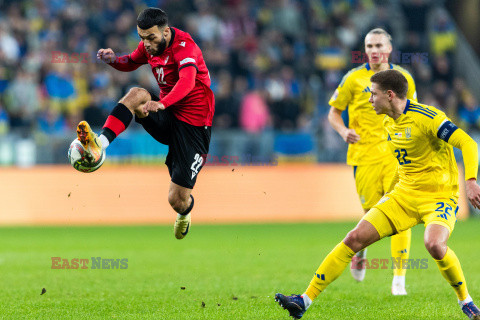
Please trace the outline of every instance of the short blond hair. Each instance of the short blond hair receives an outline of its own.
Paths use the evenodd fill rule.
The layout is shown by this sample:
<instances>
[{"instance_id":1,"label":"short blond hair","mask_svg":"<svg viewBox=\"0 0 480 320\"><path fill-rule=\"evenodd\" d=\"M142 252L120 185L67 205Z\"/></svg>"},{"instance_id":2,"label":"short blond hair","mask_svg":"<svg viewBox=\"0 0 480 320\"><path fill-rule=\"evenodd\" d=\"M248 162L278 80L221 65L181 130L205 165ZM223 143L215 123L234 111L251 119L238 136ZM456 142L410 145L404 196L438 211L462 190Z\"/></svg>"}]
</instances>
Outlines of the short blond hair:
<instances>
[{"instance_id":1,"label":"short blond hair","mask_svg":"<svg viewBox=\"0 0 480 320\"><path fill-rule=\"evenodd\" d=\"M369 31L366 36L367 36L371 34L382 34L386 36L390 43L391 45L392 43L392 38L390 34L388 32L381 28L376 28Z\"/></svg>"}]
</instances>

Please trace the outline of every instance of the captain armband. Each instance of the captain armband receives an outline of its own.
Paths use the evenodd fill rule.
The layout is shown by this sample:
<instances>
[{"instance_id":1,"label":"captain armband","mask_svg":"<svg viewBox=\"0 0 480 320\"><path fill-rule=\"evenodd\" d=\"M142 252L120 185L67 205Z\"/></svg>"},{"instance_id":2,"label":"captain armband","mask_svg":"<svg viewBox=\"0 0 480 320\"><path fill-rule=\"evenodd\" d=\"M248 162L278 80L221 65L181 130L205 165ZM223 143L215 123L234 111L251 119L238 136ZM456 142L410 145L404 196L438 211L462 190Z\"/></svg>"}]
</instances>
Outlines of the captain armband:
<instances>
[{"instance_id":1,"label":"captain armband","mask_svg":"<svg viewBox=\"0 0 480 320\"><path fill-rule=\"evenodd\" d=\"M438 130L437 135L438 138L444 140L445 142L449 142L448 141L451 136L458 128L457 126L447 119L443 121Z\"/></svg>"}]
</instances>

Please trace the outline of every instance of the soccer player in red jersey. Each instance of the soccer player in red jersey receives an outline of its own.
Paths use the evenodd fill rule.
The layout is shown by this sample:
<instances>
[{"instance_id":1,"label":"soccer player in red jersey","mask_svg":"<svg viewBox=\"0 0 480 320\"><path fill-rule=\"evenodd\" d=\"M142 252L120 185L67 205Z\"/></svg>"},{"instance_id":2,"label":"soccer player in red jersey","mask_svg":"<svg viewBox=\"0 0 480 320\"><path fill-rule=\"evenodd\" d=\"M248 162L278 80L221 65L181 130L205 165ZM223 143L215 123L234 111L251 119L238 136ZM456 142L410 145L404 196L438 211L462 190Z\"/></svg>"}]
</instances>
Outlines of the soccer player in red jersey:
<instances>
[{"instance_id":1,"label":"soccer player in red jersey","mask_svg":"<svg viewBox=\"0 0 480 320\"><path fill-rule=\"evenodd\" d=\"M174 230L176 239L183 239L189 231L191 219L190 213L194 205L194 199L191 193L196 181L197 176L204 164L205 157L209 150L212 120L214 113L214 95L210 88L211 80L200 49L189 34L178 29L169 26L166 12L157 8L147 8L140 13L137 19L137 30L141 40L137 48L129 55L117 57L112 49L99 49L97 57L116 69L125 72L133 71L145 64L149 64L161 91L160 98L142 88L134 87L120 100L106 120L100 137L93 132L86 121L80 122L77 128L77 136L89 154L90 161L96 161L112 141L127 128L133 117L154 138L161 143L169 146L169 151L165 162L169 170L171 181L168 196L168 201L177 214Z\"/></svg>"}]
</instances>

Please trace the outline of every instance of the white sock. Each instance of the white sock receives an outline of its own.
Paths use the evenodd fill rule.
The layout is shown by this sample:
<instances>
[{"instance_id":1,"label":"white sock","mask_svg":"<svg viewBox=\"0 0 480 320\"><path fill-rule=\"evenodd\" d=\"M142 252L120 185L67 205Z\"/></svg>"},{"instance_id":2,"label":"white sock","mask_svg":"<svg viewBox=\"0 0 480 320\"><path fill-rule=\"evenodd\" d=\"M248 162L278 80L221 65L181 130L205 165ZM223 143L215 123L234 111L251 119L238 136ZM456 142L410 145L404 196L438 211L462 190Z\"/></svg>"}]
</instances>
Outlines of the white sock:
<instances>
[{"instance_id":1,"label":"white sock","mask_svg":"<svg viewBox=\"0 0 480 320\"><path fill-rule=\"evenodd\" d=\"M462 307L463 307L463 305L473 301L473 300L469 294L466 299L462 301L458 300L459 305Z\"/></svg>"},{"instance_id":2,"label":"white sock","mask_svg":"<svg viewBox=\"0 0 480 320\"><path fill-rule=\"evenodd\" d=\"M309 308L309 307L312 303L312 301L306 293L305 293L301 295L303 299L305 306L305 310Z\"/></svg>"},{"instance_id":3,"label":"white sock","mask_svg":"<svg viewBox=\"0 0 480 320\"><path fill-rule=\"evenodd\" d=\"M109 146L109 142L107 138L107 137L102 134L99 137L100 140L102 144L102 149L104 149L104 150Z\"/></svg>"},{"instance_id":4,"label":"white sock","mask_svg":"<svg viewBox=\"0 0 480 320\"><path fill-rule=\"evenodd\" d=\"M177 214L177 218L185 219L183 218L188 217L188 215L191 213L189 213L185 215L178 213Z\"/></svg>"},{"instance_id":5,"label":"white sock","mask_svg":"<svg viewBox=\"0 0 480 320\"><path fill-rule=\"evenodd\" d=\"M355 256L359 258L366 258L367 252L367 248L364 249L356 253Z\"/></svg>"},{"instance_id":6,"label":"white sock","mask_svg":"<svg viewBox=\"0 0 480 320\"><path fill-rule=\"evenodd\" d=\"M394 275L392 283L392 286L396 285L398 286L405 287L405 276L400 276Z\"/></svg>"}]
</instances>

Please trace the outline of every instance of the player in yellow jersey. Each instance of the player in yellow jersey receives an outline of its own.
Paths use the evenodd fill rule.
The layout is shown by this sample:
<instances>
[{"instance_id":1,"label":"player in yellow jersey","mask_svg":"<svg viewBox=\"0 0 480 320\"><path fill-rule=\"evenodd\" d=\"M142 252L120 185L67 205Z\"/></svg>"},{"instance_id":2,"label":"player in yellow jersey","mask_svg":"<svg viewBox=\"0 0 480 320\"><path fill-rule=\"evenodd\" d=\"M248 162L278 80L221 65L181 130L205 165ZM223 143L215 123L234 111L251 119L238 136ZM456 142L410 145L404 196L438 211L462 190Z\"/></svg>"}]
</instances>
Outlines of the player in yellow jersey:
<instances>
[{"instance_id":1,"label":"player in yellow jersey","mask_svg":"<svg viewBox=\"0 0 480 320\"><path fill-rule=\"evenodd\" d=\"M396 177L392 184L393 191L386 194L327 256L318 269L304 294L288 296L276 294L275 298L295 318L299 319L317 296L342 273L356 253L382 238L404 231L422 222L425 226L424 242L428 251L434 259L442 275L454 290L463 312L471 319L480 320L480 311L473 302L468 292L465 278L459 261L452 249L447 246L447 242L454 228L459 194L458 173L452 146L461 149L464 160L467 197L475 208L480 209L480 187L477 183L478 159L477 143L467 134L452 123L445 113L433 107L413 102L406 97L408 86L407 79L397 70L386 70L377 73L371 77L372 84L370 101L376 113L386 115L384 122L389 148L397 159L398 164Z\"/></svg>"},{"instance_id":2,"label":"player in yellow jersey","mask_svg":"<svg viewBox=\"0 0 480 320\"><path fill-rule=\"evenodd\" d=\"M370 77L380 71L390 69L398 70L407 78L409 86L407 98L416 102L416 92L414 80L408 72L400 67L389 63L388 58L392 50L391 37L385 30L379 28L369 31L365 38L365 49L369 62L349 71L345 76L329 102L331 106L328 118L332 126L349 145L347 157L347 164L353 166L356 189L365 213L377 203L385 193L393 178L397 162L388 150L387 141L383 127L383 116L375 114L369 102L371 86ZM411 238L411 230L406 231L391 238L391 253L393 259L408 259L409 255ZM353 259L351 265L352 276L358 281L362 281L365 276L365 268L366 250L361 250ZM392 295L406 295L405 282L406 269L401 268L394 268L394 275L392 283ZM341 114L348 106L349 124L348 129L344 124Z\"/></svg>"}]
</instances>

